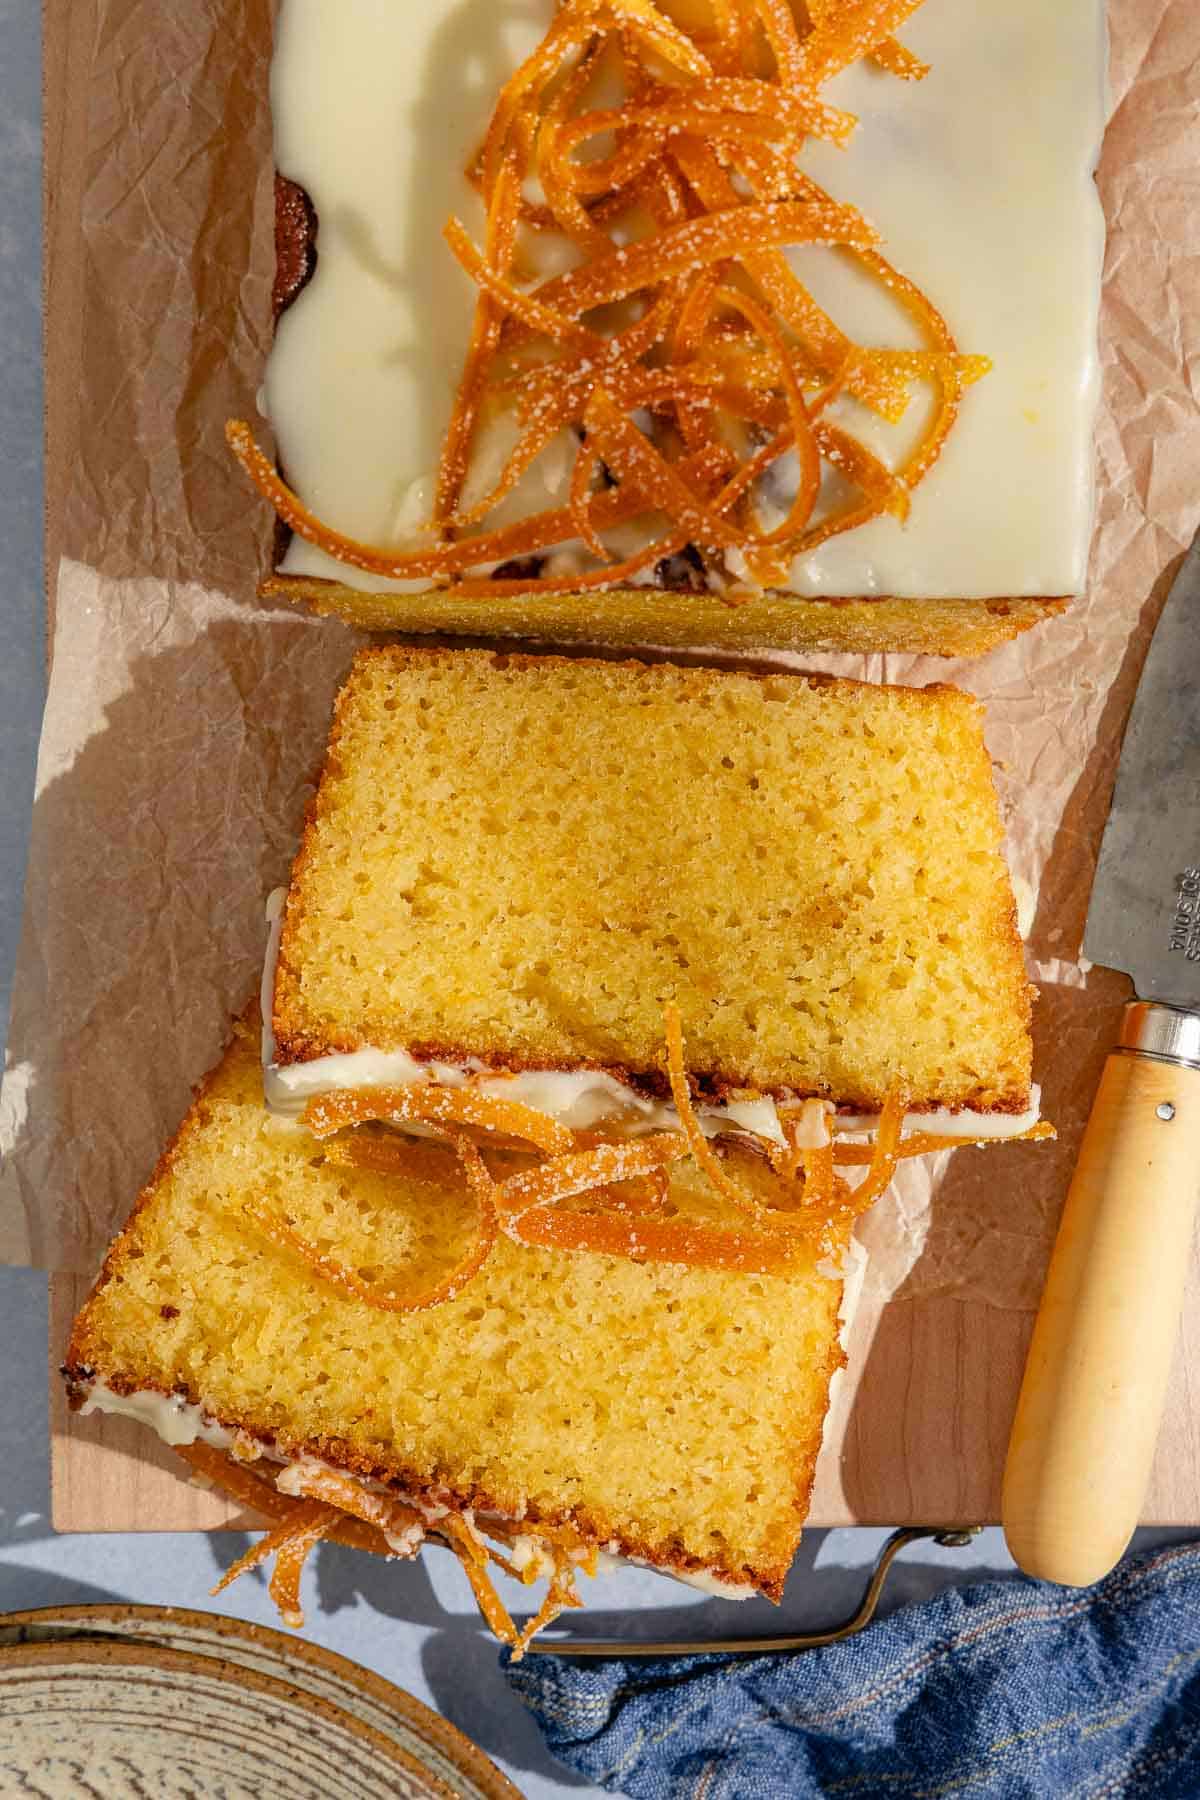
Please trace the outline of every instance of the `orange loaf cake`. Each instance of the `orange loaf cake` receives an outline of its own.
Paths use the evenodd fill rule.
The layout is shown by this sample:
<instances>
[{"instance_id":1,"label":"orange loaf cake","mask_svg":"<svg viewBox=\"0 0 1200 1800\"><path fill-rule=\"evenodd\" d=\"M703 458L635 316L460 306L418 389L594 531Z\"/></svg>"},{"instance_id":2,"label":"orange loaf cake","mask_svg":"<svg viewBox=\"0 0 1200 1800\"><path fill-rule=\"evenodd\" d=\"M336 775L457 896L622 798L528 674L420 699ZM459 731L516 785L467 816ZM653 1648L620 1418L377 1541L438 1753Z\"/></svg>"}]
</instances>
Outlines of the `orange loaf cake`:
<instances>
[{"instance_id":1,"label":"orange loaf cake","mask_svg":"<svg viewBox=\"0 0 1200 1800\"><path fill-rule=\"evenodd\" d=\"M264 1110L256 1043L243 1023L137 1203L73 1329L64 1370L73 1407L132 1415L154 1427L203 1475L269 1516L275 1528L248 1560L278 1551L273 1589L289 1622L299 1623L298 1567L315 1541L330 1536L387 1554L414 1557L425 1540L448 1543L460 1556L490 1623L510 1644L523 1642L490 1585L488 1562L550 1586L535 1623L575 1600L574 1579L604 1553L632 1557L723 1594L779 1596L805 1517L839 1343L840 1263L849 1228L832 1220L820 1234L751 1229L691 1161L675 1160L652 1210L622 1183L559 1201L553 1217L622 1225L624 1242L610 1254L514 1240L512 1193L536 1171L527 1152L486 1150L503 1224L480 1255L479 1153L459 1144L475 1177L469 1182L449 1145L360 1131L322 1138ZM736 1158L743 1191L767 1204L773 1179L759 1157Z\"/></svg>"},{"instance_id":2,"label":"orange loaf cake","mask_svg":"<svg viewBox=\"0 0 1200 1800\"><path fill-rule=\"evenodd\" d=\"M281 0L271 85L279 182L277 328L263 393L287 485L238 423L231 441L289 530L264 591L372 627L581 641L975 653L1013 636L1081 592L1087 566L1103 222L1091 179L1103 122L1104 32L1101 0L982 0L965 15L951 0L538 0L512 12L478 0L381 7L372 0Z\"/></svg>"},{"instance_id":3,"label":"orange loaf cake","mask_svg":"<svg viewBox=\"0 0 1200 1800\"><path fill-rule=\"evenodd\" d=\"M269 1101L283 1109L334 1089L426 1082L521 1101L576 1129L616 1118L635 1131L678 1124L664 1045L664 1013L676 1008L691 1090L710 1130L728 1127L781 1143L778 1110L814 1100L848 1125L874 1120L890 1095L900 1095L915 1127L989 1135L1023 1132L1032 1122L1030 1000L979 703L949 687L910 690L820 677L383 646L361 652L337 703L330 748L291 880L267 983Z\"/></svg>"}]
</instances>

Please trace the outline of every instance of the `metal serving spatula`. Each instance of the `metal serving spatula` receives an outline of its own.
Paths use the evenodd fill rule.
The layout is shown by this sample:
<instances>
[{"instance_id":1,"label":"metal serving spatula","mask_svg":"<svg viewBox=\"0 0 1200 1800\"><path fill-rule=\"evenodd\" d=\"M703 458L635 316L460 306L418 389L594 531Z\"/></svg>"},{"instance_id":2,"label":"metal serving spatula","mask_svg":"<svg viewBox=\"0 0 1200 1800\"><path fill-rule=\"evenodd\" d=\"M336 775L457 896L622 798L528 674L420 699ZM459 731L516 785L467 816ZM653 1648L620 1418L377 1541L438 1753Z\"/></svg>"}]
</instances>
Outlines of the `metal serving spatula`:
<instances>
[{"instance_id":1,"label":"metal serving spatula","mask_svg":"<svg viewBox=\"0 0 1200 1800\"><path fill-rule=\"evenodd\" d=\"M1200 533L1181 566L1153 638L1127 729L1088 914L1083 951L1093 961L1131 974L1138 998L1125 1007L1119 1043L1107 1059L1069 1191L1027 1362L1005 1470L1001 1515L1010 1552L1027 1573L1064 1584L1086 1586L1106 1574L1122 1554L1137 1523L1151 1467L1179 1323L1200 1186Z\"/></svg>"}]
</instances>

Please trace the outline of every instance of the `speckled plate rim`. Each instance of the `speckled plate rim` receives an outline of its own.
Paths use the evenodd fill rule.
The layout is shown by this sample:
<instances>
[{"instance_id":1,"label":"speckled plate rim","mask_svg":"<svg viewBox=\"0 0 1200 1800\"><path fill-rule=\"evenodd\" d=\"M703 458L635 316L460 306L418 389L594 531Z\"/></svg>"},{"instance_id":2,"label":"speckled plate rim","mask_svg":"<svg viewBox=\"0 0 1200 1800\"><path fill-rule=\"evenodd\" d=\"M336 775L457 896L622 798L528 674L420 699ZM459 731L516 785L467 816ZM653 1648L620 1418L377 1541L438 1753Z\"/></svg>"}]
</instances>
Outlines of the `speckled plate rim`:
<instances>
[{"instance_id":1,"label":"speckled plate rim","mask_svg":"<svg viewBox=\"0 0 1200 1800\"><path fill-rule=\"evenodd\" d=\"M161 1645L124 1638L95 1639L79 1635L56 1642L26 1642L0 1647L0 1693L6 1670L92 1665L102 1668L144 1667L179 1676L193 1675L224 1685L237 1693L249 1691L278 1705L286 1705L308 1716L314 1723L335 1725L386 1762L403 1769L406 1775L438 1800L458 1800L450 1787L386 1734L319 1695L250 1668L236 1660L167 1648Z\"/></svg>"},{"instance_id":2,"label":"speckled plate rim","mask_svg":"<svg viewBox=\"0 0 1200 1800\"><path fill-rule=\"evenodd\" d=\"M355 1689L384 1711L396 1713L416 1736L429 1740L447 1761L488 1800L524 1800L519 1789L464 1733L405 1690L336 1651L267 1626L200 1609L119 1603L85 1603L16 1611L0 1615L0 1663L9 1650L44 1647L53 1650L90 1641L88 1634L109 1633L122 1642L214 1662L220 1659L202 1650L175 1651L171 1646L155 1644L149 1632L155 1625L210 1635L233 1647L243 1642L285 1664L298 1662L320 1670L333 1681ZM54 1631L52 1640L3 1642L5 1632L27 1629ZM321 1700L341 1712L334 1702L297 1688L303 1699ZM133 1624L148 1629L134 1634L128 1629Z\"/></svg>"},{"instance_id":3,"label":"speckled plate rim","mask_svg":"<svg viewBox=\"0 0 1200 1800\"><path fill-rule=\"evenodd\" d=\"M34 1668L53 1669L93 1664L98 1668L144 1668L183 1677L192 1675L231 1689L236 1694L252 1692L277 1706L286 1706L316 1725L335 1725L385 1763L399 1769L437 1800L458 1800L450 1787L387 1734L322 1696L252 1668L232 1658L175 1649L154 1643L116 1636L102 1639L78 1634L55 1641L27 1642L0 1647L0 1689L2 1693L5 1672Z\"/></svg>"}]
</instances>

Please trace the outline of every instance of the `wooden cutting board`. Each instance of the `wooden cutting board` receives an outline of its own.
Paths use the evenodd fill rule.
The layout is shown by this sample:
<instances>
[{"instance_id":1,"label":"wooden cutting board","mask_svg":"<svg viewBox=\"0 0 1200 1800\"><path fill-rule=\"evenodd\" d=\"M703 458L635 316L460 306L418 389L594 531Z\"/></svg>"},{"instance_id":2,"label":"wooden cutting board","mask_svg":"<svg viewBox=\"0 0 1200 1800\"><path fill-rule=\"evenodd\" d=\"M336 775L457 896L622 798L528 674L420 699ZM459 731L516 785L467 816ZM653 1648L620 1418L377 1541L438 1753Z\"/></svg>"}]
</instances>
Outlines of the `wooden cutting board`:
<instances>
[{"instance_id":1,"label":"wooden cutting board","mask_svg":"<svg viewBox=\"0 0 1200 1800\"><path fill-rule=\"evenodd\" d=\"M927 1243L911 1275L888 1305L862 1304L850 1334L848 1370L835 1399L810 1516L813 1525L979 1523L997 1518L1001 1472L1032 1314L988 1299L984 1279L962 1293L953 1252ZM79 240L87 64L94 38L95 0L45 0L45 151L47 570L57 569L79 403L79 320L86 266ZM211 1529L234 1521L227 1504L180 1479L178 1458L130 1421L71 1417L56 1373L52 1378L54 1524L63 1531ZM1189 1372L1200 1367L1200 1274L1195 1266L1159 1451L1144 1515L1147 1524L1200 1523L1200 1384ZM1121 982L1098 971L1086 994L1047 996L1040 1015L1039 1070L1053 1117L1063 1061L1094 1063L1071 1071L1074 1082L1095 1080L1122 992ZM1020 1215L1022 1157L1036 1150L1061 1157L1056 1169L1064 1193L1074 1145L1027 1147L987 1152L998 1189ZM58 1367L73 1313L88 1285L75 1276L52 1278L51 1362ZM1104 774L1080 784L1086 798L1070 829L1097 840L1107 798ZM1112 733L1117 737L1153 619L1146 618L1113 694ZM1040 1239L1015 1229L1012 1242L1034 1265L1048 1248L1050 1223L1042 1220ZM1052 892L1050 901L1070 937L1083 897Z\"/></svg>"}]
</instances>

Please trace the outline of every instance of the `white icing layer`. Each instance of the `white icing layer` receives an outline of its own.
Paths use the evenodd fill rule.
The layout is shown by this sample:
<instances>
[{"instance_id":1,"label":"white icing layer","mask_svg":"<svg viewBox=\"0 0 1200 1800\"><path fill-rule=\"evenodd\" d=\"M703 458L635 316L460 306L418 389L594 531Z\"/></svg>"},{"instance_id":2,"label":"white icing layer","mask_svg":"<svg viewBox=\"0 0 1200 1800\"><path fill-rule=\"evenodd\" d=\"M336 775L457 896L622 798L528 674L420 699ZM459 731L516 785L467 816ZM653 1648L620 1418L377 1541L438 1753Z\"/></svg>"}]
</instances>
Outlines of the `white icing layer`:
<instances>
[{"instance_id":1,"label":"white icing layer","mask_svg":"<svg viewBox=\"0 0 1200 1800\"><path fill-rule=\"evenodd\" d=\"M1031 1089L1031 1103L1027 1110L1018 1114L987 1113L966 1109L955 1111L940 1109L908 1113L901 1135L926 1134L954 1137L980 1136L1001 1139L1017 1137L1032 1128L1040 1119L1041 1088L1035 1083ZM874 1132L877 1124L877 1114L839 1115L838 1124L841 1133Z\"/></svg>"},{"instance_id":2,"label":"white icing layer","mask_svg":"<svg viewBox=\"0 0 1200 1800\"><path fill-rule=\"evenodd\" d=\"M680 1128L679 1114L672 1103L650 1098L603 1070L527 1070L515 1074L491 1072L476 1059L465 1065L420 1061L404 1049L387 1051L370 1047L287 1065L275 1062L271 1007L287 890L275 889L266 902L268 938L261 989L264 1096L268 1109L282 1118L297 1116L312 1097L357 1088L401 1086L424 1082L451 1088L469 1085L490 1096L527 1105L571 1129L586 1130L600 1123L618 1124L630 1135ZM1038 1121L1041 1091L1034 1087L1030 1112L1019 1115L987 1114L968 1110L910 1113L904 1131L931 1131L950 1136L1014 1136ZM774 1098L761 1097L696 1105L696 1115L706 1135L745 1131L781 1146L786 1144ZM809 1101L800 1141L810 1147L823 1141L819 1109L829 1112L825 1102ZM875 1116L858 1115L837 1121L842 1131L873 1131ZM421 1136L423 1127L409 1123L402 1128Z\"/></svg>"},{"instance_id":3,"label":"white icing layer","mask_svg":"<svg viewBox=\"0 0 1200 1800\"><path fill-rule=\"evenodd\" d=\"M608 1550L599 1553L597 1559L598 1573L617 1571L623 1566L631 1565L650 1569L653 1573L666 1576L711 1597L743 1601L757 1597L758 1591L752 1583L735 1583L705 1571L686 1571L664 1568L640 1558Z\"/></svg>"},{"instance_id":4,"label":"white icing layer","mask_svg":"<svg viewBox=\"0 0 1200 1800\"><path fill-rule=\"evenodd\" d=\"M935 302L963 350L990 355L993 371L969 391L944 454L915 495L907 525L881 519L830 541L793 568L791 587L799 593L974 597L1078 594L1084 590L1092 522L1094 420L1099 397L1098 319L1105 227L1093 179L1104 125L1106 52L1103 6L1096 0L926 0L900 33L904 42L933 66L922 83L897 83L866 65L853 66L827 88L828 99L859 114L860 126L844 153L823 142L809 145L804 166L824 187L861 208L882 233L884 255ZM863 283L849 259L804 250L791 254L794 264L832 315L865 341L897 343L893 315ZM853 407L853 430L888 460L920 424L921 406L897 429Z\"/></svg>"},{"instance_id":5,"label":"white icing layer","mask_svg":"<svg viewBox=\"0 0 1200 1800\"><path fill-rule=\"evenodd\" d=\"M423 1083L447 1087L470 1086L490 1097L521 1103L572 1129L586 1130L600 1123L619 1124L630 1135L679 1128L679 1115L671 1103L646 1097L607 1072L589 1069L526 1071L510 1074L489 1072L480 1064L469 1067L417 1061L407 1052L366 1048L291 1065L269 1064L264 1068L264 1090L268 1108L284 1114L296 1114L315 1095L362 1087L383 1087ZM774 1100L766 1098L697 1106L697 1115L707 1136L730 1131L748 1131L781 1145L785 1143Z\"/></svg>"},{"instance_id":6,"label":"white icing layer","mask_svg":"<svg viewBox=\"0 0 1200 1800\"><path fill-rule=\"evenodd\" d=\"M575 1130L619 1122L630 1135L679 1128L679 1116L672 1103L648 1098L603 1071L526 1071L513 1075L489 1075L479 1069L418 1061L405 1052L367 1049L290 1065L269 1064L263 1071L267 1106L283 1115L296 1115L312 1096L361 1087L387 1087L422 1081L453 1088L469 1084L491 1097L518 1101ZM1040 1119L1040 1089L1034 1086L1030 1108L1019 1114L984 1113L970 1109L914 1112L907 1115L903 1135L925 1132L954 1137L990 1136L998 1139L1019 1136ZM706 1136L734 1130L752 1133L780 1145L785 1143L775 1100L768 1098L695 1107ZM839 1133L874 1132L878 1116L862 1113L837 1117Z\"/></svg>"},{"instance_id":7,"label":"white icing layer","mask_svg":"<svg viewBox=\"0 0 1200 1800\"><path fill-rule=\"evenodd\" d=\"M991 355L994 371L970 391L943 457L916 495L907 526L887 517L827 542L791 570L796 594L988 597L1079 593L1084 583L1091 517L1091 435L1098 390L1096 335L1104 225L1092 178L1103 126L1104 30L1101 0L928 0L904 27L903 40L933 65L926 81L910 84L857 65L831 83L827 97L861 117L848 150L813 141L803 166L836 196L857 203L882 233L884 253L941 308L962 349ZM281 0L272 81L277 166L309 191L320 219L318 272L281 322L264 386L284 465L303 498L341 531L378 543L415 548L430 511L434 475L468 336L474 291L440 237L451 212L481 237L481 206L462 175L504 81L552 20L552 0L427 0L409 5L373 0ZM850 334L870 343L917 345L908 318L840 253L806 247L791 253L804 279ZM888 460L897 461L922 422L920 395L898 428L846 402L850 423ZM294 540L283 568L376 590L389 587ZM571 459L554 451L533 468L516 511L559 498Z\"/></svg>"},{"instance_id":8,"label":"white icing layer","mask_svg":"<svg viewBox=\"0 0 1200 1800\"><path fill-rule=\"evenodd\" d=\"M95 1381L90 1386L80 1410L81 1416L99 1413L130 1418L149 1427L170 1447L189 1446L199 1441L221 1451L228 1451L234 1444L234 1434L218 1424L199 1406L188 1402L178 1395L169 1395L153 1390L140 1391L130 1395L119 1394L100 1381Z\"/></svg>"}]
</instances>

